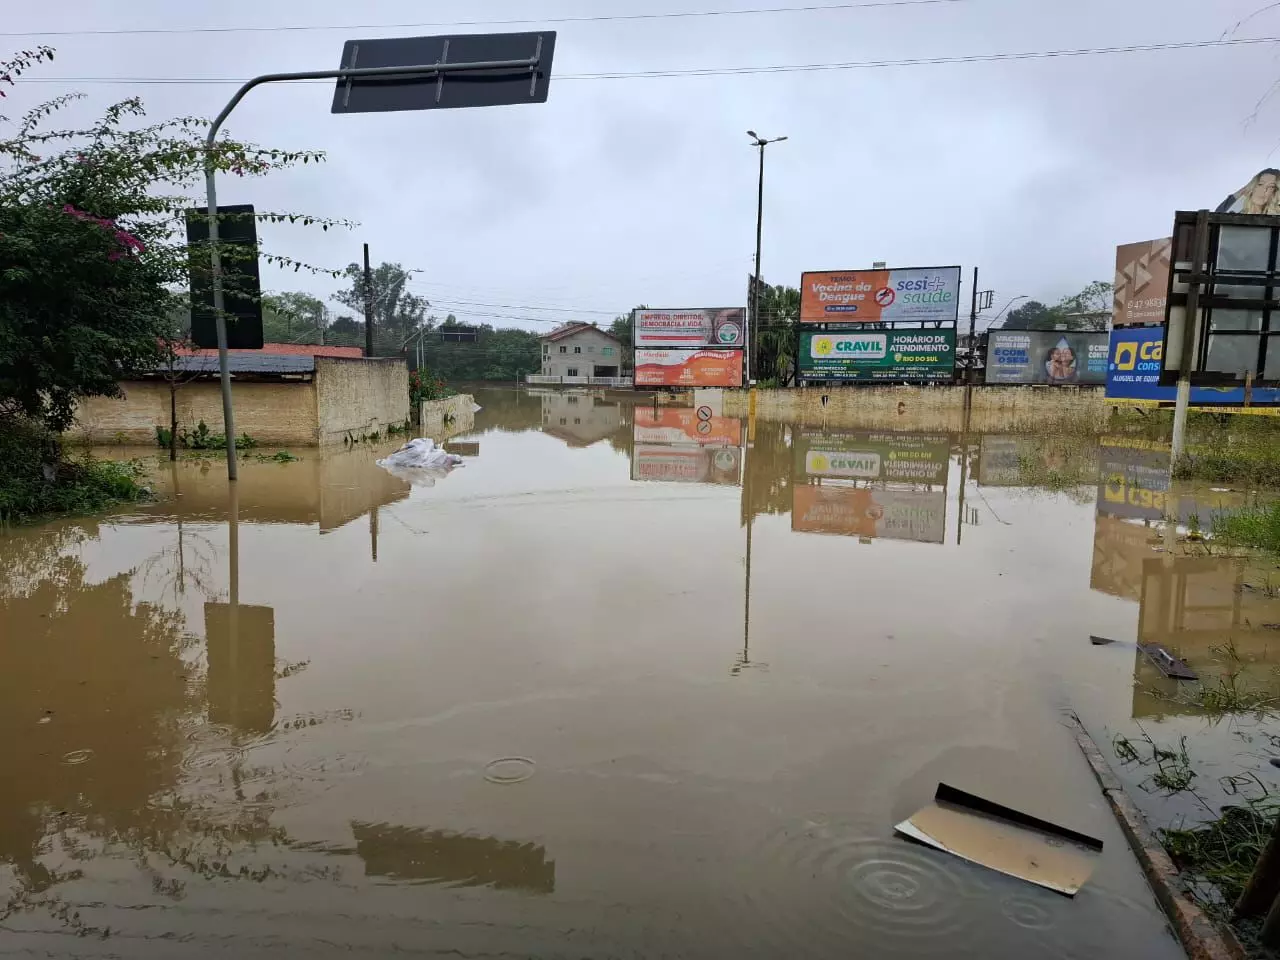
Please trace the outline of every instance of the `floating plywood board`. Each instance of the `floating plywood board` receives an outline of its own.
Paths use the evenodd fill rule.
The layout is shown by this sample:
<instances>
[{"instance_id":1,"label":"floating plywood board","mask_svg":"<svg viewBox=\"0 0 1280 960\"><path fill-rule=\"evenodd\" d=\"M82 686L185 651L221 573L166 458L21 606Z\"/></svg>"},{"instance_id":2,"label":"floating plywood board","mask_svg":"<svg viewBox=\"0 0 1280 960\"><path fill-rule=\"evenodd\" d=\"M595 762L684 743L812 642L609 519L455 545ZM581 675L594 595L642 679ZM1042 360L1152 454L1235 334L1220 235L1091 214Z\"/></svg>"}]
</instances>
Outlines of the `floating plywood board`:
<instances>
[{"instance_id":1,"label":"floating plywood board","mask_svg":"<svg viewBox=\"0 0 1280 960\"><path fill-rule=\"evenodd\" d=\"M894 828L906 837L982 866L1068 896L1074 896L1092 873L1103 846L1099 840L1003 806L940 783L933 802Z\"/></svg>"}]
</instances>

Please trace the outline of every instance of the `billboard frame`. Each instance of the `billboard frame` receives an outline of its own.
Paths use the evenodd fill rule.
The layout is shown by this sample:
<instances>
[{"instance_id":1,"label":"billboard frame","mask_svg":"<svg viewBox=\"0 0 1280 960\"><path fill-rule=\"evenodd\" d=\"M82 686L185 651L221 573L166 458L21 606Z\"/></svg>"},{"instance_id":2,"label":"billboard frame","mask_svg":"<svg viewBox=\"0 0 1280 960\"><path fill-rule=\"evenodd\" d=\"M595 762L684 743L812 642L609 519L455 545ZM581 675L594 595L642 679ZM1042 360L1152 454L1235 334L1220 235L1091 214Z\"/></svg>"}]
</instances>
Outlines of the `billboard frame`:
<instances>
[{"instance_id":1,"label":"billboard frame","mask_svg":"<svg viewBox=\"0 0 1280 960\"><path fill-rule=\"evenodd\" d=\"M920 266L849 268L839 268L823 270L810 270L802 271L800 281L800 291L801 297L796 320L797 326L801 329L828 328L843 329L851 327L855 329L875 324L891 326L899 324L935 324L934 329L944 328L948 321L908 320L842 321L811 321L807 323L803 320L804 283L805 277L812 274L885 272L923 270L954 270L957 274L957 292L963 282L963 265L924 265ZM957 294L956 305L956 318L950 322L953 326L958 325L960 300Z\"/></svg>"},{"instance_id":2,"label":"billboard frame","mask_svg":"<svg viewBox=\"0 0 1280 960\"><path fill-rule=\"evenodd\" d=\"M862 328L833 330L798 328L795 349L796 380L808 383L816 381L843 385L884 384L902 383L933 384L953 383L955 380L957 346L959 335L958 327L954 325L924 326L890 326L892 320L884 325L875 322L864 324ZM952 343L948 346L952 357L949 375L932 377L907 375L878 378L850 376L834 377L822 376L820 371L808 371L819 375L809 376L800 368L805 337L832 336L884 335L888 338L895 334L908 335L917 331L923 333L950 330Z\"/></svg>"},{"instance_id":3,"label":"billboard frame","mask_svg":"<svg viewBox=\"0 0 1280 960\"><path fill-rule=\"evenodd\" d=\"M1280 386L1280 369L1265 377L1206 371L1213 310L1257 311L1262 314L1258 330L1219 331L1219 335L1254 336L1259 340L1255 368L1265 373L1267 348L1271 337L1280 338L1280 266L1276 266L1280 236L1280 216L1261 214L1218 213L1203 211L1178 211L1175 216L1164 327L1163 359L1159 385L1174 386L1184 377L1191 387L1245 386L1247 403L1251 386ZM1228 271L1225 282L1218 265L1222 227L1234 227L1270 230L1269 268L1261 271ZM1225 296L1215 292L1215 285L1258 288L1261 297ZM1170 368L1169 361L1176 356L1177 366Z\"/></svg>"},{"instance_id":4,"label":"billboard frame","mask_svg":"<svg viewBox=\"0 0 1280 960\"><path fill-rule=\"evenodd\" d=\"M1095 336L1107 347L1105 365L1109 365L1110 357L1111 329L1103 330L1050 330L1023 328L1002 328L988 330L985 351L983 358L983 385L998 386L1105 387L1107 371L1104 367L1101 380L1087 381L1081 377L1070 383L1055 383L1021 380L1001 380L993 381L989 379L993 365L991 357L992 340L996 335L1005 333L1022 334L1042 334L1061 338L1069 336ZM1085 356L1085 370L1080 372L1087 372L1088 355ZM1127 325L1124 329L1133 329L1138 325Z\"/></svg>"},{"instance_id":5,"label":"billboard frame","mask_svg":"<svg viewBox=\"0 0 1280 960\"><path fill-rule=\"evenodd\" d=\"M657 308L649 307L639 307L633 308L630 315L632 338L631 349L667 349L688 350L711 349L747 351L749 344L749 307L722 307ZM642 312L665 313L721 313L730 311L740 311L742 315L740 323L741 331L738 345L724 344L709 341L696 345L681 342L649 343L641 343L637 337L637 315Z\"/></svg>"}]
</instances>

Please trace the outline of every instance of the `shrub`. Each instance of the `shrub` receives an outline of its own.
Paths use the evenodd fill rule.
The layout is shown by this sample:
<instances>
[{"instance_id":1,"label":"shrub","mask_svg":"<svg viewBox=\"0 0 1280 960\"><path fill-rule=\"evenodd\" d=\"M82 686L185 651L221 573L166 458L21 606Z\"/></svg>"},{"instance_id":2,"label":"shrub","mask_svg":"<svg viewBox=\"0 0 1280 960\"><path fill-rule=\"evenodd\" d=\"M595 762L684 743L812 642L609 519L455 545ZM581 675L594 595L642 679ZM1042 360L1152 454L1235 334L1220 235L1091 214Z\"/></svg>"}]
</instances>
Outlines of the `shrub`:
<instances>
[{"instance_id":1,"label":"shrub","mask_svg":"<svg viewBox=\"0 0 1280 960\"><path fill-rule=\"evenodd\" d=\"M119 502L137 501L147 494L140 482L141 466L136 462L101 461L87 454L75 459L67 459L58 436L30 420L7 419L0 422L0 523L6 524L26 522L50 514L96 512Z\"/></svg>"}]
</instances>

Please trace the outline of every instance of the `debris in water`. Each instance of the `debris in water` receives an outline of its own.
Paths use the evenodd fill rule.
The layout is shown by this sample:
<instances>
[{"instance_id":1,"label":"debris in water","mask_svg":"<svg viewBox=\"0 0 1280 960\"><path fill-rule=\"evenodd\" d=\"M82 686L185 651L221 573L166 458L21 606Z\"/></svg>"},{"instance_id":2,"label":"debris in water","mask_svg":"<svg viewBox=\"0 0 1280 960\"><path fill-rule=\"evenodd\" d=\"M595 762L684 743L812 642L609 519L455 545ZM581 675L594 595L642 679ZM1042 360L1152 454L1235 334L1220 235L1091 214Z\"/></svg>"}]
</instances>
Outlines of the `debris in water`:
<instances>
[{"instance_id":1,"label":"debris in water","mask_svg":"<svg viewBox=\"0 0 1280 960\"><path fill-rule=\"evenodd\" d=\"M1091 875L1103 848L1102 841L968 793L940 782L932 803L895 827L897 833L968 861L1068 896L1074 896Z\"/></svg>"},{"instance_id":2,"label":"debris in water","mask_svg":"<svg viewBox=\"0 0 1280 960\"><path fill-rule=\"evenodd\" d=\"M1091 644L1096 646L1101 645L1108 645L1116 642L1114 639L1093 635L1089 637Z\"/></svg>"},{"instance_id":3,"label":"debris in water","mask_svg":"<svg viewBox=\"0 0 1280 960\"><path fill-rule=\"evenodd\" d=\"M1173 679L1195 681L1199 679L1198 674L1167 650L1163 645L1155 643L1139 644L1139 648L1161 671L1165 676Z\"/></svg>"}]
</instances>

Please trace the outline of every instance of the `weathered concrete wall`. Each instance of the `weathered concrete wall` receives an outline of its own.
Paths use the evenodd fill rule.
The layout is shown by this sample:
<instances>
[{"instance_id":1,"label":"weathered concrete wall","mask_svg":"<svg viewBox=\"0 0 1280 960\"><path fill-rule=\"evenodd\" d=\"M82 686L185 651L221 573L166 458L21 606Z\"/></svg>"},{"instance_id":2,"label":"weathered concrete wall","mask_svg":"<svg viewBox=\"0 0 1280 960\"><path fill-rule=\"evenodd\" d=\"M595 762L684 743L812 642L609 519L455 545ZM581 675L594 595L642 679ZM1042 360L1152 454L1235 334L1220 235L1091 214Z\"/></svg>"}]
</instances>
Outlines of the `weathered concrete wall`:
<instances>
[{"instance_id":1,"label":"weathered concrete wall","mask_svg":"<svg viewBox=\"0 0 1280 960\"><path fill-rule=\"evenodd\" d=\"M346 359L316 357L315 381L318 416L318 442L322 445L342 442L348 438L356 440L374 434L385 434L387 426L402 427L410 417L408 371L405 361L399 358Z\"/></svg>"},{"instance_id":2,"label":"weathered concrete wall","mask_svg":"<svg viewBox=\"0 0 1280 960\"><path fill-rule=\"evenodd\" d=\"M956 432L965 429L965 387L951 385L934 387L894 386L757 390L756 414L759 419L836 426L884 428L890 426L906 430L938 430ZM1042 429L1063 422L1095 422L1100 425L1107 412L1103 387L974 386L968 429L976 432ZM746 417L749 412L749 390L724 391L724 415Z\"/></svg>"},{"instance_id":3,"label":"weathered concrete wall","mask_svg":"<svg viewBox=\"0 0 1280 960\"><path fill-rule=\"evenodd\" d=\"M474 427L474 398L468 394L460 394L441 400L421 403L419 432L421 436L428 437L439 442L462 433L471 431Z\"/></svg>"},{"instance_id":4,"label":"weathered concrete wall","mask_svg":"<svg viewBox=\"0 0 1280 960\"><path fill-rule=\"evenodd\" d=\"M248 434L262 445L303 446L316 444L317 418L316 393L311 382L280 382L268 383L238 382L232 388L237 434ZM168 427L170 420L170 397L168 384L161 381L123 382L124 398L90 398L79 405L70 438L77 442L155 444L155 427ZM212 433L223 433L223 422L220 387L217 381L196 381L183 384L177 392L177 413L179 428L193 430L202 419Z\"/></svg>"}]
</instances>

